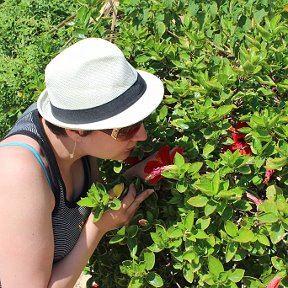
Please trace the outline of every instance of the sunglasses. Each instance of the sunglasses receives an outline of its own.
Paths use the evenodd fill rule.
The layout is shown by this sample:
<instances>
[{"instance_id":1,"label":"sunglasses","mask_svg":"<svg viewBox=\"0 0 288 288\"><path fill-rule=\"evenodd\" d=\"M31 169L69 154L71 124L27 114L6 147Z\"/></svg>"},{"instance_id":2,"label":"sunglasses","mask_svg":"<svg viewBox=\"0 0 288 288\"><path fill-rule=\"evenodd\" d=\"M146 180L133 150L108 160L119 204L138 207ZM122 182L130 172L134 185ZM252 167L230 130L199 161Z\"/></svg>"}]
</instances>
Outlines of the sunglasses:
<instances>
[{"instance_id":1,"label":"sunglasses","mask_svg":"<svg viewBox=\"0 0 288 288\"><path fill-rule=\"evenodd\" d=\"M113 138L113 139L121 141L125 141L131 139L138 131L143 123L143 121L141 121L127 127L110 129L100 130L103 132L106 134L107 134Z\"/></svg>"}]
</instances>

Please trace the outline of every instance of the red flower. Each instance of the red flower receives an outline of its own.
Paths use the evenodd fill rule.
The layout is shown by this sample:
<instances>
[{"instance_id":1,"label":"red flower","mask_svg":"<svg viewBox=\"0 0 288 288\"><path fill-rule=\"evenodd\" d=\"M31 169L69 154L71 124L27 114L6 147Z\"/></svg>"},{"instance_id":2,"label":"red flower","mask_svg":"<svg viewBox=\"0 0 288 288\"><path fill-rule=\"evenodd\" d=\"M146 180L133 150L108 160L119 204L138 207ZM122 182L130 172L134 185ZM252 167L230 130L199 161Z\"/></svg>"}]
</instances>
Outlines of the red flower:
<instances>
[{"instance_id":1,"label":"red flower","mask_svg":"<svg viewBox=\"0 0 288 288\"><path fill-rule=\"evenodd\" d=\"M239 141L244 140L245 142L245 138L246 134L244 133L242 133L237 130L241 129L239 128L250 127L246 122L238 122L235 127L232 127L229 129L232 133L232 138L234 141L235 142L241 142Z\"/></svg>"},{"instance_id":2,"label":"red flower","mask_svg":"<svg viewBox=\"0 0 288 288\"><path fill-rule=\"evenodd\" d=\"M152 170L150 174L148 174L145 178L146 181L150 181L152 185L153 184L156 184L159 180L163 178L162 173L164 171L169 170L169 168L173 165L164 165L166 166L157 167Z\"/></svg>"},{"instance_id":3,"label":"red flower","mask_svg":"<svg viewBox=\"0 0 288 288\"><path fill-rule=\"evenodd\" d=\"M247 123L243 122L238 122L235 127L231 127L229 130L231 131L231 136L233 140L234 143L231 145L227 145L224 149L224 151L229 150L232 152L234 152L237 150L239 150L241 155L247 155L251 156L252 155L252 151L249 144L247 142L246 144L245 138L246 134L244 133L239 132L238 129L245 127L249 127L249 125Z\"/></svg>"},{"instance_id":4,"label":"red flower","mask_svg":"<svg viewBox=\"0 0 288 288\"><path fill-rule=\"evenodd\" d=\"M278 287L280 284L282 279L278 276L275 276L268 284L267 288L278 288Z\"/></svg>"},{"instance_id":5,"label":"red flower","mask_svg":"<svg viewBox=\"0 0 288 288\"><path fill-rule=\"evenodd\" d=\"M246 193L247 198L249 198L251 200L258 206L258 205L263 203L263 200L262 200L251 194L247 192Z\"/></svg>"},{"instance_id":6,"label":"red flower","mask_svg":"<svg viewBox=\"0 0 288 288\"><path fill-rule=\"evenodd\" d=\"M265 174L265 178L263 182L265 185L268 185L268 181L269 182L271 177L274 173L276 171L269 169L267 169Z\"/></svg>"},{"instance_id":7,"label":"red flower","mask_svg":"<svg viewBox=\"0 0 288 288\"><path fill-rule=\"evenodd\" d=\"M128 164L132 166L133 166L139 162L140 162L140 159L138 157L134 156L130 156L128 157L124 160L127 164Z\"/></svg>"},{"instance_id":8,"label":"red flower","mask_svg":"<svg viewBox=\"0 0 288 288\"><path fill-rule=\"evenodd\" d=\"M164 177L160 174L165 170L169 169L170 165L174 163L174 159L175 155L177 152L183 155L184 149L180 147L174 148L171 153L169 146L164 146L157 152L155 160L150 160L152 161L147 162L144 168L144 172L148 174L148 176L144 179L149 181L153 184L156 184L159 180L163 178Z\"/></svg>"}]
</instances>

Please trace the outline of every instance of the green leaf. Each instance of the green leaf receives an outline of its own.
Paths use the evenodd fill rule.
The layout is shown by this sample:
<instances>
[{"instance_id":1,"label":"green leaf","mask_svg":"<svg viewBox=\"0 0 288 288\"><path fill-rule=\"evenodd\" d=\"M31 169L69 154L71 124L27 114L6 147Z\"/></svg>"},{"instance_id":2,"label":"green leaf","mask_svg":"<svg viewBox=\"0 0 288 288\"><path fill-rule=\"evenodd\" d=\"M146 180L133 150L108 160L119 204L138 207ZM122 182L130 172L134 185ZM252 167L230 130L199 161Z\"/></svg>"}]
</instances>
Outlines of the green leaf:
<instances>
[{"instance_id":1,"label":"green leaf","mask_svg":"<svg viewBox=\"0 0 288 288\"><path fill-rule=\"evenodd\" d=\"M205 196L199 195L192 197L187 200L187 203L192 206L195 207L204 207L207 203L209 199Z\"/></svg>"},{"instance_id":2,"label":"green leaf","mask_svg":"<svg viewBox=\"0 0 288 288\"><path fill-rule=\"evenodd\" d=\"M128 238L127 241L127 245L129 249L131 258L134 258L136 255L138 249L137 240L134 238Z\"/></svg>"},{"instance_id":3,"label":"green leaf","mask_svg":"<svg viewBox=\"0 0 288 288\"><path fill-rule=\"evenodd\" d=\"M246 228L242 227L239 229L238 236L234 237L234 240L239 242L242 243L246 243L251 242L254 238L254 233L250 230L249 230Z\"/></svg>"},{"instance_id":4,"label":"green leaf","mask_svg":"<svg viewBox=\"0 0 288 288\"><path fill-rule=\"evenodd\" d=\"M132 277L128 285L128 288L139 288L143 286L143 278L141 277Z\"/></svg>"},{"instance_id":5,"label":"green leaf","mask_svg":"<svg viewBox=\"0 0 288 288\"><path fill-rule=\"evenodd\" d=\"M226 263L230 262L236 253L238 248L238 243L232 242L228 244L226 250L225 259Z\"/></svg>"},{"instance_id":6,"label":"green leaf","mask_svg":"<svg viewBox=\"0 0 288 288\"><path fill-rule=\"evenodd\" d=\"M160 246L162 246L163 242L161 238L157 233L153 232L150 233L152 239L154 242L156 244Z\"/></svg>"},{"instance_id":7,"label":"green leaf","mask_svg":"<svg viewBox=\"0 0 288 288\"><path fill-rule=\"evenodd\" d=\"M214 186L213 188L211 179L208 179L208 177L202 176L200 179L195 182L193 186L197 189L206 194L209 196L215 195L214 194Z\"/></svg>"},{"instance_id":8,"label":"green leaf","mask_svg":"<svg viewBox=\"0 0 288 288\"><path fill-rule=\"evenodd\" d=\"M135 61L138 63L145 63L149 61L150 59L151 61L151 56L146 55L143 55L136 57Z\"/></svg>"},{"instance_id":9,"label":"green leaf","mask_svg":"<svg viewBox=\"0 0 288 288\"><path fill-rule=\"evenodd\" d=\"M161 120L162 120L166 117L168 113L168 109L167 105L163 105L159 111L159 116Z\"/></svg>"},{"instance_id":10,"label":"green leaf","mask_svg":"<svg viewBox=\"0 0 288 288\"><path fill-rule=\"evenodd\" d=\"M219 190L220 182L220 175L218 171L217 174L216 172L212 179L212 183L213 191L214 193L212 194L217 194Z\"/></svg>"},{"instance_id":11,"label":"green leaf","mask_svg":"<svg viewBox=\"0 0 288 288\"><path fill-rule=\"evenodd\" d=\"M176 152L174 159L174 163L178 168L179 166L179 168L185 164L185 160L184 158L180 153Z\"/></svg>"},{"instance_id":12,"label":"green leaf","mask_svg":"<svg viewBox=\"0 0 288 288\"><path fill-rule=\"evenodd\" d=\"M232 222L228 220L229 221L226 221L224 225L225 229L225 230L229 236L233 237L237 235L238 234L238 230L237 225Z\"/></svg>"},{"instance_id":13,"label":"green leaf","mask_svg":"<svg viewBox=\"0 0 288 288\"><path fill-rule=\"evenodd\" d=\"M269 200L274 201L276 197L277 194L281 194L282 193L282 189L276 185L271 185L267 187L266 191L266 195Z\"/></svg>"},{"instance_id":14,"label":"green leaf","mask_svg":"<svg viewBox=\"0 0 288 288\"><path fill-rule=\"evenodd\" d=\"M250 174L251 172L251 168L247 165L245 166L241 166L243 167L238 168L239 172L243 174Z\"/></svg>"},{"instance_id":15,"label":"green leaf","mask_svg":"<svg viewBox=\"0 0 288 288\"><path fill-rule=\"evenodd\" d=\"M86 198L82 198L76 203L80 206L89 207L94 207L95 205L92 200L91 198L85 197Z\"/></svg>"},{"instance_id":16,"label":"green leaf","mask_svg":"<svg viewBox=\"0 0 288 288\"><path fill-rule=\"evenodd\" d=\"M215 150L215 145L208 143L206 143L203 149L203 157L206 158L207 158L209 154Z\"/></svg>"},{"instance_id":17,"label":"green leaf","mask_svg":"<svg viewBox=\"0 0 288 288\"><path fill-rule=\"evenodd\" d=\"M235 208L238 209L242 211L249 211L253 208L252 207L249 203L250 202L240 199L242 200L237 201L235 204Z\"/></svg>"},{"instance_id":18,"label":"green leaf","mask_svg":"<svg viewBox=\"0 0 288 288\"><path fill-rule=\"evenodd\" d=\"M256 66L251 63L251 62L247 60L243 65L243 70L244 68L245 72L252 73L254 70Z\"/></svg>"},{"instance_id":19,"label":"green leaf","mask_svg":"<svg viewBox=\"0 0 288 288\"><path fill-rule=\"evenodd\" d=\"M279 242L283 239L285 231L281 223L273 223L271 229L269 233L270 237L272 243L275 244Z\"/></svg>"},{"instance_id":20,"label":"green leaf","mask_svg":"<svg viewBox=\"0 0 288 288\"><path fill-rule=\"evenodd\" d=\"M205 216L208 216L215 212L215 211L217 208L217 204L213 203L213 201L208 201L206 205L205 204L204 212Z\"/></svg>"},{"instance_id":21,"label":"green leaf","mask_svg":"<svg viewBox=\"0 0 288 288\"><path fill-rule=\"evenodd\" d=\"M233 104L231 105L221 105L218 109L217 107L216 113L217 111L218 116L222 117L221 118L227 115L235 108L237 108L237 106Z\"/></svg>"},{"instance_id":22,"label":"green leaf","mask_svg":"<svg viewBox=\"0 0 288 288\"><path fill-rule=\"evenodd\" d=\"M138 225L128 225L130 226L126 227L126 233L129 238L133 238L137 235L138 231L139 230Z\"/></svg>"},{"instance_id":23,"label":"green leaf","mask_svg":"<svg viewBox=\"0 0 288 288\"><path fill-rule=\"evenodd\" d=\"M114 210L118 210L120 209L122 204L121 201L120 199L119 201L119 199L115 197L111 202L109 206L110 209Z\"/></svg>"},{"instance_id":24,"label":"green leaf","mask_svg":"<svg viewBox=\"0 0 288 288\"><path fill-rule=\"evenodd\" d=\"M183 259L189 261L190 261L194 260L197 255L194 251L185 251L183 255Z\"/></svg>"},{"instance_id":25,"label":"green leaf","mask_svg":"<svg viewBox=\"0 0 288 288\"><path fill-rule=\"evenodd\" d=\"M185 218L184 223L185 228L189 231L191 231L194 224L194 218L195 212L193 211L189 211L189 212Z\"/></svg>"},{"instance_id":26,"label":"green leaf","mask_svg":"<svg viewBox=\"0 0 288 288\"><path fill-rule=\"evenodd\" d=\"M192 175L198 173L196 172L200 172L199 171L203 165L203 163L201 162L195 162L189 165L189 167L188 172L192 174Z\"/></svg>"},{"instance_id":27,"label":"green leaf","mask_svg":"<svg viewBox=\"0 0 288 288\"><path fill-rule=\"evenodd\" d=\"M166 27L164 23L159 21L160 22L156 22L156 33L159 39L160 38L161 38L164 33L165 33Z\"/></svg>"},{"instance_id":28,"label":"green leaf","mask_svg":"<svg viewBox=\"0 0 288 288\"><path fill-rule=\"evenodd\" d=\"M285 260L279 257L275 256L271 258L271 261L273 265L278 271L285 270Z\"/></svg>"},{"instance_id":29,"label":"green leaf","mask_svg":"<svg viewBox=\"0 0 288 288\"><path fill-rule=\"evenodd\" d=\"M118 174L121 172L122 168L122 163L120 162L116 162L113 167L114 172Z\"/></svg>"},{"instance_id":30,"label":"green leaf","mask_svg":"<svg viewBox=\"0 0 288 288\"><path fill-rule=\"evenodd\" d=\"M273 158L275 159L269 158L267 161L267 163L265 167L267 169L275 170L279 170L286 165L287 165L287 157L282 157L280 158Z\"/></svg>"},{"instance_id":31,"label":"green leaf","mask_svg":"<svg viewBox=\"0 0 288 288\"><path fill-rule=\"evenodd\" d=\"M181 180L177 181L176 185L176 189L181 193L184 193L187 189L188 187L188 183L184 180Z\"/></svg>"},{"instance_id":32,"label":"green leaf","mask_svg":"<svg viewBox=\"0 0 288 288\"><path fill-rule=\"evenodd\" d=\"M224 272L224 268L220 260L215 257L211 255L209 255L208 258L208 266L210 273L217 277L218 278L221 272Z\"/></svg>"},{"instance_id":33,"label":"green leaf","mask_svg":"<svg viewBox=\"0 0 288 288\"><path fill-rule=\"evenodd\" d=\"M146 277L145 278L145 279L148 283L154 287L162 287L164 285L163 280L160 275L157 274L153 272L149 272L151 273L148 273Z\"/></svg>"},{"instance_id":34,"label":"green leaf","mask_svg":"<svg viewBox=\"0 0 288 288\"><path fill-rule=\"evenodd\" d=\"M203 217L198 219L197 218L196 224L196 228L204 230L208 228L211 222L211 218L209 217Z\"/></svg>"},{"instance_id":35,"label":"green leaf","mask_svg":"<svg viewBox=\"0 0 288 288\"><path fill-rule=\"evenodd\" d=\"M99 206L97 207L92 210L93 212L94 219L92 220L95 222L99 220L103 214L104 213L104 209L101 207Z\"/></svg>"},{"instance_id":36,"label":"green leaf","mask_svg":"<svg viewBox=\"0 0 288 288\"><path fill-rule=\"evenodd\" d=\"M178 238L183 237L183 231L181 229L171 226L173 227L169 227L167 231L167 233L168 237L173 239L174 238Z\"/></svg>"},{"instance_id":37,"label":"green leaf","mask_svg":"<svg viewBox=\"0 0 288 288\"><path fill-rule=\"evenodd\" d=\"M109 244L115 244L121 242L125 239L125 235L117 235L113 236L109 241Z\"/></svg>"},{"instance_id":38,"label":"green leaf","mask_svg":"<svg viewBox=\"0 0 288 288\"><path fill-rule=\"evenodd\" d=\"M190 263L186 263L184 267L183 268L183 275L187 282L192 283L194 279L194 270L193 270L191 265Z\"/></svg>"},{"instance_id":39,"label":"green leaf","mask_svg":"<svg viewBox=\"0 0 288 288\"><path fill-rule=\"evenodd\" d=\"M268 13L264 8L257 10L254 14L255 21L256 23L260 23L262 20Z\"/></svg>"},{"instance_id":40,"label":"green leaf","mask_svg":"<svg viewBox=\"0 0 288 288\"><path fill-rule=\"evenodd\" d=\"M278 221L278 215L275 214L271 212L267 213L265 213L261 215L258 216L258 220L261 222L268 223L274 223Z\"/></svg>"},{"instance_id":41,"label":"green leaf","mask_svg":"<svg viewBox=\"0 0 288 288\"><path fill-rule=\"evenodd\" d=\"M198 229L196 235L195 233L195 238L200 239L205 239L209 238L209 237L204 230L200 229Z\"/></svg>"},{"instance_id":42,"label":"green leaf","mask_svg":"<svg viewBox=\"0 0 288 288\"><path fill-rule=\"evenodd\" d=\"M261 45L257 40L250 37L246 34L245 36L249 43L250 43L258 49L261 50Z\"/></svg>"},{"instance_id":43,"label":"green leaf","mask_svg":"<svg viewBox=\"0 0 288 288\"><path fill-rule=\"evenodd\" d=\"M257 236L257 240L260 241L258 242L266 246L270 246L270 242L267 236L266 236L262 234L258 234Z\"/></svg>"},{"instance_id":44,"label":"green leaf","mask_svg":"<svg viewBox=\"0 0 288 288\"><path fill-rule=\"evenodd\" d=\"M266 213L267 215L267 213L271 213L275 215L276 216L278 215L277 202L273 201L275 200L265 200L262 204L258 205L259 210L260 210ZM263 213L262 215L264 215Z\"/></svg>"},{"instance_id":45,"label":"green leaf","mask_svg":"<svg viewBox=\"0 0 288 288\"><path fill-rule=\"evenodd\" d=\"M236 283L242 280L243 277L245 273L245 270L243 269L235 269L234 271L230 270L229 271L228 277L232 282Z\"/></svg>"},{"instance_id":46,"label":"green leaf","mask_svg":"<svg viewBox=\"0 0 288 288\"><path fill-rule=\"evenodd\" d=\"M155 264L155 254L153 252L149 251L145 251L144 254L144 258L145 266L146 270L150 270L153 269L153 268Z\"/></svg>"}]
</instances>

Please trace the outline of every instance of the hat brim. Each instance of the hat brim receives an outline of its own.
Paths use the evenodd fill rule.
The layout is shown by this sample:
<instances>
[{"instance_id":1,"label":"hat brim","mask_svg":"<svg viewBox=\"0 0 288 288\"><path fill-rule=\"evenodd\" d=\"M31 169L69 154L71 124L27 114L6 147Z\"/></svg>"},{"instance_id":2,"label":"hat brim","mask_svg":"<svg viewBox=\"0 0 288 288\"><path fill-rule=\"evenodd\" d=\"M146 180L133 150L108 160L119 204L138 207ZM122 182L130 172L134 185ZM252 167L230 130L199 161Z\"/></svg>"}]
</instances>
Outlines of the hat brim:
<instances>
[{"instance_id":1,"label":"hat brim","mask_svg":"<svg viewBox=\"0 0 288 288\"><path fill-rule=\"evenodd\" d=\"M79 130L97 130L119 128L128 126L138 122L146 118L158 107L161 102L163 98L164 92L164 88L162 83L160 79L154 75L145 71L137 70L137 71L142 77L145 81L147 85L147 88L144 94L132 105L128 108L122 112L116 115L104 120L89 123L81 124L71 124L62 122L55 118L52 113L51 108L49 95L46 89L41 93L37 101L37 107L40 114L44 119L53 124L60 127L65 128Z\"/></svg>"}]
</instances>

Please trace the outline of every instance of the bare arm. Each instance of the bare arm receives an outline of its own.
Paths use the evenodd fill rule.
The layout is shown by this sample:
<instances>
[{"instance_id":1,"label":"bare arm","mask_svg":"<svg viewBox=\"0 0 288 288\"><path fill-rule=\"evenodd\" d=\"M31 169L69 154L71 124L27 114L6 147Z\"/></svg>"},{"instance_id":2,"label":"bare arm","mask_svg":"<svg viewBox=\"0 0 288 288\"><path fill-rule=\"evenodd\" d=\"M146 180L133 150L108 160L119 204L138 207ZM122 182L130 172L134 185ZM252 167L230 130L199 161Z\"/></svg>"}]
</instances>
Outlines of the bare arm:
<instances>
[{"instance_id":1,"label":"bare arm","mask_svg":"<svg viewBox=\"0 0 288 288\"><path fill-rule=\"evenodd\" d=\"M53 265L54 244L51 217L54 204L53 195L48 186L43 172L38 162L28 153L11 154L7 157L0 154L1 162L0 172L2 176L0 182L0 216L2 220L0 224L1 233L0 242L0 262L1 280L3 287L8 288L20 287L39 288L73 287L103 235L108 231L129 223L140 203L150 195L152 191L147 190L136 197L135 187L130 186L129 192L123 200L122 207L119 211L107 211L98 222L94 223L92 215L86 223L78 241L70 253L62 260ZM23 165L28 162L29 160L29 165Z\"/></svg>"},{"instance_id":2,"label":"bare arm","mask_svg":"<svg viewBox=\"0 0 288 288\"><path fill-rule=\"evenodd\" d=\"M11 148L7 149L1 149L0 156L1 160L0 173L0 219L1 217L0 228L1 233L0 242L0 261L1 281L4 288L17 287L46 287L50 277L52 266L54 246L53 245L53 236L51 218L51 213L53 209L53 198L41 167L36 169L40 165L31 153L20 148Z\"/></svg>"},{"instance_id":3,"label":"bare arm","mask_svg":"<svg viewBox=\"0 0 288 288\"><path fill-rule=\"evenodd\" d=\"M93 223L93 217L91 214L82 232L79 240L69 255L68 255L61 261L55 265L49 285L50 288L59 287L71 287L74 285L97 246L101 239L105 234L107 232L128 224L139 206L154 190L147 190L140 194L136 198L136 192L135 187L131 184L129 192L122 202L122 209L115 211L109 211L104 214L99 221Z\"/></svg>"}]
</instances>

